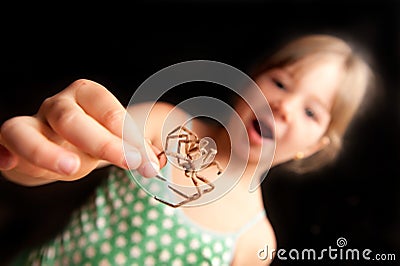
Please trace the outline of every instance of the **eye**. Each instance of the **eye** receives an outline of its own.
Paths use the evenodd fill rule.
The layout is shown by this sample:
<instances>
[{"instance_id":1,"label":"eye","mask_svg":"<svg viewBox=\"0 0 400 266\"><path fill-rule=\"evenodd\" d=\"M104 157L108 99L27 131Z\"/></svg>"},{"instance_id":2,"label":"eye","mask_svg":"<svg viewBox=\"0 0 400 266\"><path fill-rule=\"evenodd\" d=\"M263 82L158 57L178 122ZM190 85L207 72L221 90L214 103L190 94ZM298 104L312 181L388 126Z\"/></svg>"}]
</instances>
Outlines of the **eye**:
<instances>
[{"instance_id":1,"label":"eye","mask_svg":"<svg viewBox=\"0 0 400 266\"><path fill-rule=\"evenodd\" d=\"M306 108L305 111L306 116L311 118L316 119L316 117L315 112L311 109L310 108Z\"/></svg>"},{"instance_id":2,"label":"eye","mask_svg":"<svg viewBox=\"0 0 400 266\"><path fill-rule=\"evenodd\" d=\"M278 89L286 90L286 89L283 83L278 80L273 78L272 80L276 87L280 88Z\"/></svg>"}]
</instances>

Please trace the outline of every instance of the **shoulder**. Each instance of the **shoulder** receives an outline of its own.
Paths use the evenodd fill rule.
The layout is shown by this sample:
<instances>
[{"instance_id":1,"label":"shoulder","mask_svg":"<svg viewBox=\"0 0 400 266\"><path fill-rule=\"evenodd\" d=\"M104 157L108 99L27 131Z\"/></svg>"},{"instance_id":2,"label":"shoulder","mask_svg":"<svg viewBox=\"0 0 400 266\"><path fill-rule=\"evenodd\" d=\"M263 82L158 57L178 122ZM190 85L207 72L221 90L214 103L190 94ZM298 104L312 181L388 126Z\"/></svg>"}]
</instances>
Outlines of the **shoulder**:
<instances>
[{"instance_id":1,"label":"shoulder","mask_svg":"<svg viewBox=\"0 0 400 266\"><path fill-rule=\"evenodd\" d=\"M238 264L239 266L243 262L247 263L251 263L251 265L268 265L272 263L271 258L272 253L276 248L277 246L275 234L272 226L268 218L266 218L259 222L242 236L239 240L237 250L239 251L235 253L234 265ZM266 258L266 251L268 255Z\"/></svg>"}]
</instances>

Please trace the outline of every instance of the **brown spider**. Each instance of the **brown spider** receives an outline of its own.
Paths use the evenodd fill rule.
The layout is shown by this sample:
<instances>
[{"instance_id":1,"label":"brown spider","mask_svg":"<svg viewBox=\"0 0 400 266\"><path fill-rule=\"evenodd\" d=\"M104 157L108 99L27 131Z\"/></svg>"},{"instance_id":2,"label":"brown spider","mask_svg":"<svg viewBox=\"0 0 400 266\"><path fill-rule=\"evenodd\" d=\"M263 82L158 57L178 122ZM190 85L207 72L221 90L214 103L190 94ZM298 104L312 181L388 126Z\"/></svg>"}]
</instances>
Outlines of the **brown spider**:
<instances>
[{"instance_id":1,"label":"brown spider","mask_svg":"<svg viewBox=\"0 0 400 266\"><path fill-rule=\"evenodd\" d=\"M196 134L184 126L178 126L167 135L166 140L165 150L157 155L159 157L164 154L171 157L175 160L177 166L183 170L186 177L190 178L195 186L197 192L191 195L187 195L180 191L170 185L167 187L185 199L175 204L166 201L155 196L155 199L174 208L184 205L201 197L201 195L212 191L215 187L213 183L212 183L204 177L198 175L198 172L203 170L212 166L216 166L218 170L217 175L222 174L222 169L217 161L214 159L217 152L216 148L212 148L206 149L212 140L209 138L203 138L199 140ZM171 151L169 147L171 143L169 142L175 139L177 142L177 147L175 151ZM198 180L199 180L206 184L209 187L200 191ZM157 175L156 177L165 182L168 182L164 177Z\"/></svg>"}]
</instances>

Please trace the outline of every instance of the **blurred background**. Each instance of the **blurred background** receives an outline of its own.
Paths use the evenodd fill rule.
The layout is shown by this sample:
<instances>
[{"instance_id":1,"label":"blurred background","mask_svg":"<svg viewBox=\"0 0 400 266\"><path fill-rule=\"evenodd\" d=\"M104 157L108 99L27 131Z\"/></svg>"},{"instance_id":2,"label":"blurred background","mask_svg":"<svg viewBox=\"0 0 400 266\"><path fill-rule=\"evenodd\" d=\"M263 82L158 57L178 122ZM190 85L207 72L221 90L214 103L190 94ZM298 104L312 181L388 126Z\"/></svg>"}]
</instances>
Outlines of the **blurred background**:
<instances>
[{"instance_id":1,"label":"blurred background","mask_svg":"<svg viewBox=\"0 0 400 266\"><path fill-rule=\"evenodd\" d=\"M370 261L371 265L400 265L400 169L400 84L399 80L400 38L400 6L398 1L227 1L156 1L138 2L128 7L94 6L88 9L72 5L57 7L51 12L33 12L28 8L14 12L12 18L1 24L0 73L0 123L13 116L34 114L44 99L58 92L78 78L87 78L101 83L116 95L123 105L127 105L136 88L151 75L162 68L187 60L203 59L221 61L246 72L259 56L269 54L286 41L303 34L316 33L334 34L354 42L370 54L370 59L380 82L373 108L362 113L345 140L346 149L335 164L320 171L305 175L295 175L281 168L271 170L262 185L268 214L276 232L279 248L291 249L336 247L336 240L340 237L346 238L348 248L371 249L375 253L396 253L397 263ZM93 190L104 174L104 170L100 170L79 181L61 184L54 184L33 189L17 186L0 178L0 263L8 260L21 249L44 241L62 227L69 215ZM196 87L196 93L226 97L222 91L203 85ZM168 100L175 101L191 96L192 92L182 89ZM354 265L356 261L322 261L321 264ZM274 265L302 264L301 261L274 261ZM319 264L306 261L304 265Z\"/></svg>"}]
</instances>

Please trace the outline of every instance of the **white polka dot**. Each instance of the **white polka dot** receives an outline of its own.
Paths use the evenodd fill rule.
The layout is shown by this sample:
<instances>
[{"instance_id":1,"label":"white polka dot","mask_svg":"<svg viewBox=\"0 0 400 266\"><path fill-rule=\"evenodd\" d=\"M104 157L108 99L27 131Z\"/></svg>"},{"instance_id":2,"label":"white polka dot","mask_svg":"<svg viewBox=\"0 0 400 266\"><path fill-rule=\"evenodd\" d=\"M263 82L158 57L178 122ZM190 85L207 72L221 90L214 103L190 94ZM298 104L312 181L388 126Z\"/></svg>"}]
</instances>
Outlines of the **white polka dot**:
<instances>
[{"instance_id":1,"label":"white polka dot","mask_svg":"<svg viewBox=\"0 0 400 266\"><path fill-rule=\"evenodd\" d=\"M111 211L111 207L107 205L103 208L103 211L104 215L110 215Z\"/></svg>"},{"instance_id":2,"label":"white polka dot","mask_svg":"<svg viewBox=\"0 0 400 266\"><path fill-rule=\"evenodd\" d=\"M112 237L113 233L111 229L110 228L106 228L104 232L104 237L108 239L110 239Z\"/></svg>"},{"instance_id":3,"label":"white polka dot","mask_svg":"<svg viewBox=\"0 0 400 266\"><path fill-rule=\"evenodd\" d=\"M47 251L47 256L49 259L53 259L55 256L55 248L53 247L49 247Z\"/></svg>"},{"instance_id":4,"label":"white polka dot","mask_svg":"<svg viewBox=\"0 0 400 266\"><path fill-rule=\"evenodd\" d=\"M155 210L153 209L148 212L148 217L150 220L154 220L157 219L158 215L158 212Z\"/></svg>"},{"instance_id":5,"label":"white polka dot","mask_svg":"<svg viewBox=\"0 0 400 266\"><path fill-rule=\"evenodd\" d=\"M202 237L202 242L206 243L210 243L211 239L211 236L207 234L203 234Z\"/></svg>"},{"instance_id":6,"label":"white polka dot","mask_svg":"<svg viewBox=\"0 0 400 266\"><path fill-rule=\"evenodd\" d=\"M119 198L117 199L113 202L113 205L116 210L117 209L121 208L122 204L122 202Z\"/></svg>"},{"instance_id":7,"label":"white polka dot","mask_svg":"<svg viewBox=\"0 0 400 266\"><path fill-rule=\"evenodd\" d=\"M212 253L211 252L210 248L209 247L205 247L202 251L202 255L206 258L210 258Z\"/></svg>"},{"instance_id":8,"label":"white polka dot","mask_svg":"<svg viewBox=\"0 0 400 266\"><path fill-rule=\"evenodd\" d=\"M128 184L128 189L130 190L134 190L132 189L136 188L136 184L133 182L135 181L131 182Z\"/></svg>"},{"instance_id":9,"label":"white polka dot","mask_svg":"<svg viewBox=\"0 0 400 266\"><path fill-rule=\"evenodd\" d=\"M83 236L79 239L78 246L82 248L82 247L86 246L87 241L85 237Z\"/></svg>"},{"instance_id":10,"label":"white polka dot","mask_svg":"<svg viewBox=\"0 0 400 266\"><path fill-rule=\"evenodd\" d=\"M168 207L164 208L164 214L168 216L172 216L174 215L174 211L175 209L171 207L167 206Z\"/></svg>"},{"instance_id":11,"label":"white polka dot","mask_svg":"<svg viewBox=\"0 0 400 266\"><path fill-rule=\"evenodd\" d=\"M124 254L122 253L118 253L115 258L115 262L119 265L124 265L126 262L126 258Z\"/></svg>"},{"instance_id":12,"label":"white polka dot","mask_svg":"<svg viewBox=\"0 0 400 266\"><path fill-rule=\"evenodd\" d=\"M138 195L139 198L144 198L146 196L146 192L143 190L139 190Z\"/></svg>"},{"instance_id":13,"label":"white polka dot","mask_svg":"<svg viewBox=\"0 0 400 266\"><path fill-rule=\"evenodd\" d=\"M191 243L189 244L192 249L196 249L199 248L200 244L200 243L198 239L193 239L189 242Z\"/></svg>"},{"instance_id":14,"label":"white polka dot","mask_svg":"<svg viewBox=\"0 0 400 266\"><path fill-rule=\"evenodd\" d=\"M88 223L86 223L85 225L84 223L83 230L83 231L87 233L92 230L93 226L92 228L92 224Z\"/></svg>"},{"instance_id":15,"label":"white polka dot","mask_svg":"<svg viewBox=\"0 0 400 266\"><path fill-rule=\"evenodd\" d=\"M127 208L125 207L122 208L120 213L122 217L127 217L129 214L129 212Z\"/></svg>"},{"instance_id":16,"label":"white polka dot","mask_svg":"<svg viewBox=\"0 0 400 266\"><path fill-rule=\"evenodd\" d=\"M149 256L148 255L145 259L144 264L147 266L151 266L155 265L155 259L153 257Z\"/></svg>"},{"instance_id":17,"label":"white polka dot","mask_svg":"<svg viewBox=\"0 0 400 266\"><path fill-rule=\"evenodd\" d=\"M169 252L167 250L163 250L160 254L160 260L164 262L165 262L169 260L171 256Z\"/></svg>"},{"instance_id":18,"label":"white polka dot","mask_svg":"<svg viewBox=\"0 0 400 266\"><path fill-rule=\"evenodd\" d=\"M158 191L159 193L160 188L157 184L153 183L150 187L149 189L152 194L157 194Z\"/></svg>"},{"instance_id":19,"label":"white polka dot","mask_svg":"<svg viewBox=\"0 0 400 266\"><path fill-rule=\"evenodd\" d=\"M76 245L74 241L72 241L68 243L66 247L68 251L70 251L74 250Z\"/></svg>"},{"instance_id":20,"label":"white polka dot","mask_svg":"<svg viewBox=\"0 0 400 266\"><path fill-rule=\"evenodd\" d=\"M201 263L201 266L210 266L211 264L206 261L205 261Z\"/></svg>"},{"instance_id":21,"label":"white polka dot","mask_svg":"<svg viewBox=\"0 0 400 266\"><path fill-rule=\"evenodd\" d=\"M120 196L123 196L126 192L126 188L125 187L121 187L118 192Z\"/></svg>"},{"instance_id":22,"label":"white polka dot","mask_svg":"<svg viewBox=\"0 0 400 266\"><path fill-rule=\"evenodd\" d=\"M147 178L141 178L140 181L141 184L146 185L148 184L150 180Z\"/></svg>"},{"instance_id":23,"label":"white polka dot","mask_svg":"<svg viewBox=\"0 0 400 266\"><path fill-rule=\"evenodd\" d=\"M148 200L149 205L154 206L158 205L159 204L161 203L153 197L149 197Z\"/></svg>"},{"instance_id":24,"label":"white polka dot","mask_svg":"<svg viewBox=\"0 0 400 266\"><path fill-rule=\"evenodd\" d=\"M211 264L214 265L221 265L221 259L218 257L214 257L213 259L212 257Z\"/></svg>"},{"instance_id":25,"label":"white polka dot","mask_svg":"<svg viewBox=\"0 0 400 266\"><path fill-rule=\"evenodd\" d=\"M190 253L187 257L187 259L188 263L193 264L197 262L197 257L194 253Z\"/></svg>"},{"instance_id":26,"label":"white polka dot","mask_svg":"<svg viewBox=\"0 0 400 266\"><path fill-rule=\"evenodd\" d=\"M140 212L144 210L144 206L142 202L138 202L134 205L134 209L136 212Z\"/></svg>"},{"instance_id":27,"label":"white polka dot","mask_svg":"<svg viewBox=\"0 0 400 266\"><path fill-rule=\"evenodd\" d=\"M65 233L63 235L63 241L69 241L70 239L70 231L65 231Z\"/></svg>"},{"instance_id":28,"label":"white polka dot","mask_svg":"<svg viewBox=\"0 0 400 266\"><path fill-rule=\"evenodd\" d=\"M115 192L113 190L109 190L111 191L108 191L108 196L110 199L114 199L115 197Z\"/></svg>"},{"instance_id":29,"label":"white polka dot","mask_svg":"<svg viewBox=\"0 0 400 266\"><path fill-rule=\"evenodd\" d=\"M225 243L226 245L231 247L233 245L234 241L233 242L232 238L226 238Z\"/></svg>"},{"instance_id":30,"label":"white polka dot","mask_svg":"<svg viewBox=\"0 0 400 266\"><path fill-rule=\"evenodd\" d=\"M88 258L92 258L94 257L96 252L95 251L94 247L93 246L89 246L86 250L85 253Z\"/></svg>"},{"instance_id":31,"label":"white polka dot","mask_svg":"<svg viewBox=\"0 0 400 266\"><path fill-rule=\"evenodd\" d=\"M119 223L118 228L119 232L126 232L128 228L128 226L126 222L125 221L121 221L123 222Z\"/></svg>"},{"instance_id":32,"label":"white polka dot","mask_svg":"<svg viewBox=\"0 0 400 266\"><path fill-rule=\"evenodd\" d=\"M71 227L74 227L78 225L79 221L79 217L74 217L71 222Z\"/></svg>"},{"instance_id":33,"label":"white polka dot","mask_svg":"<svg viewBox=\"0 0 400 266\"><path fill-rule=\"evenodd\" d=\"M132 225L137 226L138 226L138 227L142 225L143 222L141 217L140 216L136 216L132 218Z\"/></svg>"},{"instance_id":34,"label":"white polka dot","mask_svg":"<svg viewBox=\"0 0 400 266\"><path fill-rule=\"evenodd\" d=\"M117 173L117 171L113 172L115 173L110 173L109 177L108 177L110 181L111 181L115 180Z\"/></svg>"},{"instance_id":35,"label":"white polka dot","mask_svg":"<svg viewBox=\"0 0 400 266\"><path fill-rule=\"evenodd\" d=\"M172 228L173 224L172 220L168 218L166 218L163 222L163 226L165 229L169 229Z\"/></svg>"},{"instance_id":36,"label":"white polka dot","mask_svg":"<svg viewBox=\"0 0 400 266\"><path fill-rule=\"evenodd\" d=\"M106 223L106 219L104 217L100 217L96 220L96 224L98 228L104 228Z\"/></svg>"},{"instance_id":37,"label":"white polka dot","mask_svg":"<svg viewBox=\"0 0 400 266\"><path fill-rule=\"evenodd\" d=\"M130 251L130 255L134 258L138 258L140 256L141 252L141 250L137 247L135 246L131 248Z\"/></svg>"},{"instance_id":38,"label":"white polka dot","mask_svg":"<svg viewBox=\"0 0 400 266\"><path fill-rule=\"evenodd\" d=\"M126 244L126 240L123 236L119 236L116 240L116 245L119 247L124 247Z\"/></svg>"},{"instance_id":39,"label":"white polka dot","mask_svg":"<svg viewBox=\"0 0 400 266\"><path fill-rule=\"evenodd\" d=\"M151 252L155 251L157 247L156 243L153 241L149 241L146 245L146 251Z\"/></svg>"},{"instance_id":40,"label":"white polka dot","mask_svg":"<svg viewBox=\"0 0 400 266\"><path fill-rule=\"evenodd\" d=\"M112 214L110 218L110 224L116 224L118 220L118 216L114 214Z\"/></svg>"},{"instance_id":41,"label":"white polka dot","mask_svg":"<svg viewBox=\"0 0 400 266\"><path fill-rule=\"evenodd\" d=\"M93 232L89 237L90 242L94 243L92 242L97 242L99 237L97 232Z\"/></svg>"},{"instance_id":42,"label":"white polka dot","mask_svg":"<svg viewBox=\"0 0 400 266\"><path fill-rule=\"evenodd\" d=\"M232 257L231 252L227 251L223 253L222 257L224 261L230 261L231 259L231 255Z\"/></svg>"},{"instance_id":43,"label":"white polka dot","mask_svg":"<svg viewBox=\"0 0 400 266\"><path fill-rule=\"evenodd\" d=\"M177 232L177 236L180 238L185 238L187 234L186 230L183 228L179 228Z\"/></svg>"},{"instance_id":44,"label":"white polka dot","mask_svg":"<svg viewBox=\"0 0 400 266\"><path fill-rule=\"evenodd\" d=\"M87 221L89 216L88 215L85 211L83 214L82 212L81 219L81 220L85 222L86 221Z\"/></svg>"},{"instance_id":45,"label":"white polka dot","mask_svg":"<svg viewBox=\"0 0 400 266\"><path fill-rule=\"evenodd\" d=\"M76 227L74 230L73 234L75 235L73 236L80 236L81 234L81 228L80 227Z\"/></svg>"},{"instance_id":46,"label":"white polka dot","mask_svg":"<svg viewBox=\"0 0 400 266\"><path fill-rule=\"evenodd\" d=\"M118 168L115 172L115 176L114 174L113 178L116 179L115 177L119 177L120 178L124 176L124 172L119 169Z\"/></svg>"},{"instance_id":47,"label":"white polka dot","mask_svg":"<svg viewBox=\"0 0 400 266\"><path fill-rule=\"evenodd\" d=\"M70 263L69 258L67 257L63 257L62 262L63 265L69 265Z\"/></svg>"},{"instance_id":48,"label":"white polka dot","mask_svg":"<svg viewBox=\"0 0 400 266\"><path fill-rule=\"evenodd\" d=\"M170 235L166 234L164 234L161 238L161 243L165 245L169 245L171 243L172 239Z\"/></svg>"},{"instance_id":49,"label":"white polka dot","mask_svg":"<svg viewBox=\"0 0 400 266\"><path fill-rule=\"evenodd\" d=\"M223 249L223 247L221 243L220 242L216 242L214 245L214 248L213 248L215 252L220 253Z\"/></svg>"},{"instance_id":50,"label":"white polka dot","mask_svg":"<svg viewBox=\"0 0 400 266\"><path fill-rule=\"evenodd\" d=\"M97 206L101 206L104 205L105 201L105 198L102 196L98 196L95 201L95 203Z\"/></svg>"},{"instance_id":51,"label":"white polka dot","mask_svg":"<svg viewBox=\"0 0 400 266\"><path fill-rule=\"evenodd\" d=\"M78 252L80 251L75 251L73 255L73 261L75 264L79 264L81 262L82 258L80 253Z\"/></svg>"},{"instance_id":52,"label":"white polka dot","mask_svg":"<svg viewBox=\"0 0 400 266\"><path fill-rule=\"evenodd\" d=\"M101 245L100 249L103 254L108 254L111 250L111 246L109 242L105 242Z\"/></svg>"},{"instance_id":53,"label":"white polka dot","mask_svg":"<svg viewBox=\"0 0 400 266\"><path fill-rule=\"evenodd\" d=\"M182 266L183 264L182 260L178 258L176 259L172 262L172 266Z\"/></svg>"},{"instance_id":54,"label":"white polka dot","mask_svg":"<svg viewBox=\"0 0 400 266\"><path fill-rule=\"evenodd\" d=\"M185 246L181 243L180 243L176 245L175 248L175 252L180 255L184 253L185 251Z\"/></svg>"},{"instance_id":55,"label":"white polka dot","mask_svg":"<svg viewBox=\"0 0 400 266\"><path fill-rule=\"evenodd\" d=\"M127 193L129 194L126 194L125 198L125 202L130 203L133 201L134 197L133 197L132 193Z\"/></svg>"},{"instance_id":56,"label":"white polka dot","mask_svg":"<svg viewBox=\"0 0 400 266\"><path fill-rule=\"evenodd\" d=\"M153 225L148 226L147 230L147 234L151 236L156 235L158 233L158 229L156 225L152 224Z\"/></svg>"},{"instance_id":57,"label":"white polka dot","mask_svg":"<svg viewBox=\"0 0 400 266\"><path fill-rule=\"evenodd\" d=\"M132 242L137 243L141 241L142 239L142 237L140 233L138 232L134 232L131 236L131 238Z\"/></svg>"},{"instance_id":58,"label":"white polka dot","mask_svg":"<svg viewBox=\"0 0 400 266\"><path fill-rule=\"evenodd\" d=\"M102 259L99 264L99 266L111 266L111 265L107 259Z\"/></svg>"}]
</instances>

